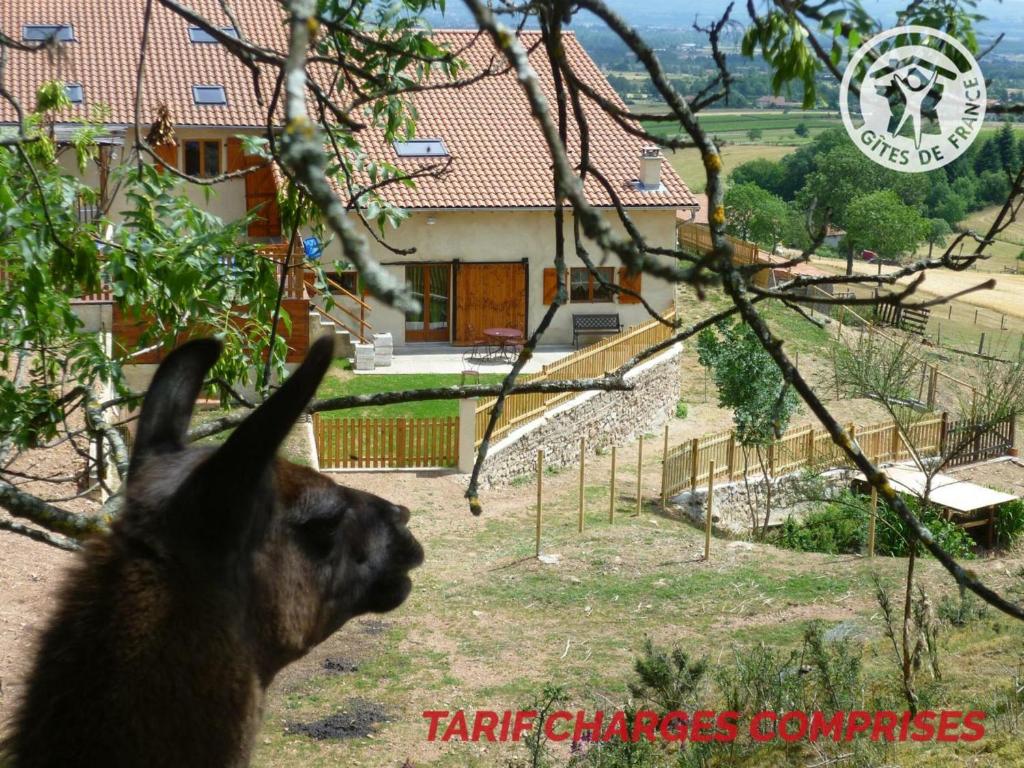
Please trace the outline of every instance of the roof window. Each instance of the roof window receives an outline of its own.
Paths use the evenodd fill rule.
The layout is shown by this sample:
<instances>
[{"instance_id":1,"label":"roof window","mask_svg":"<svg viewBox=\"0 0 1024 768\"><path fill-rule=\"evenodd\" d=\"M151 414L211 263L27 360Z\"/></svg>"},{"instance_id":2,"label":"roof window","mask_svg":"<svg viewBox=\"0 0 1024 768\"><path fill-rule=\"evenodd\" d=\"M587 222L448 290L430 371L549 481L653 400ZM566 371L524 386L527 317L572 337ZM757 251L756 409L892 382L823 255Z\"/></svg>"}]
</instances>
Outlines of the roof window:
<instances>
[{"instance_id":1,"label":"roof window","mask_svg":"<svg viewBox=\"0 0 1024 768\"><path fill-rule=\"evenodd\" d=\"M188 32L190 42L202 44L214 44L220 42L207 30L198 26L190 26ZM220 30L223 34L238 39L239 36L236 29L232 26L220 27Z\"/></svg>"},{"instance_id":2,"label":"roof window","mask_svg":"<svg viewBox=\"0 0 1024 768\"><path fill-rule=\"evenodd\" d=\"M75 41L74 30L73 25L65 24L26 24L22 26L22 40L26 42L41 42L46 41L52 38L60 42L71 42Z\"/></svg>"},{"instance_id":3,"label":"roof window","mask_svg":"<svg viewBox=\"0 0 1024 768\"><path fill-rule=\"evenodd\" d=\"M65 92L70 102L74 104L81 104L84 99L84 90L81 84L74 83L65 85Z\"/></svg>"},{"instance_id":4,"label":"roof window","mask_svg":"<svg viewBox=\"0 0 1024 768\"><path fill-rule=\"evenodd\" d=\"M438 138L427 138L405 141L394 141L393 146L396 152L399 157L441 157L448 156L449 153L442 139Z\"/></svg>"},{"instance_id":5,"label":"roof window","mask_svg":"<svg viewBox=\"0 0 1024 768\"><path fill-rule=\"evenodd\" d=\"M226 105L227 103L225 88L221 85L193 85L192 88L194 104L199 105Z\"/></svg>"}]
</instances>

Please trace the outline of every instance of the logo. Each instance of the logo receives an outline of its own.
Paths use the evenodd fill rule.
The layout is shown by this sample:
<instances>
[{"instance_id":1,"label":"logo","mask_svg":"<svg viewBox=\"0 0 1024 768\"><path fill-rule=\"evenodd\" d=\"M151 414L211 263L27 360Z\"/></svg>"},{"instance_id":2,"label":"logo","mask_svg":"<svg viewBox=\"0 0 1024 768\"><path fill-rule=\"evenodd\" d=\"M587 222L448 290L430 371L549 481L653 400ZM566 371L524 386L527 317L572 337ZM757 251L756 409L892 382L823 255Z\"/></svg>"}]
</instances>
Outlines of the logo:
<instances>
[{"instance_id":1,"label":"logo","mask_svg":"<svg viewBox=\"0 0 1024 768\"><path fill-rule=\"evenodd\" d=\"M923 172L940 168L960 156L976 138L984 122L986 91L984 77L977 62L966 47L954 38L938 30L919 26L904 26L888 30L872 38L856 51L845 71L839 97L842 119L849 135L862 152L880 165L900 172Z\"/></svg>"}]
</instances>

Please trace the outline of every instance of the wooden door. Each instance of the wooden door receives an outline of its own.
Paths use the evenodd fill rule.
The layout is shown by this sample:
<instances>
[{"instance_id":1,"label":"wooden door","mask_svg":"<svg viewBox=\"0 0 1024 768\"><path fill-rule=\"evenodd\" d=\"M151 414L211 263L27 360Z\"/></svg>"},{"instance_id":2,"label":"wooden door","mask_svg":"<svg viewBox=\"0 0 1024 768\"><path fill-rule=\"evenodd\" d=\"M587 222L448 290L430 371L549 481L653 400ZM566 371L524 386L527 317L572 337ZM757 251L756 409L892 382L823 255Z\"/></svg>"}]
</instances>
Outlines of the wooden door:
<instances>
[{"instance_id":1,"label":"wooden door","mask_svg":"<svg viewBox=\"0 0 1024 768\"><path fill-rule=\"evenodd\" d=\"M496 327L516 328L526 335L526 265L521 262L509 263L487 263L481 264L459 263L456 273L456 323L454 340L456 344L470 344L480 340L484 329Z\"/></svg>"},{"instance_id":2,"label":"wooden door","mask_svg":"<svg viewBox=\"0 0 1024 768\"><path fill-rule=\"evenodd\" d=\"M406 342L440 341L448 342L450 330L450 303L451 263L433 263L433 264L407 265L405 270L407 282L413 294L422 304L419 311L406 314L405 329Z\"/></svg>"}]
</instances>

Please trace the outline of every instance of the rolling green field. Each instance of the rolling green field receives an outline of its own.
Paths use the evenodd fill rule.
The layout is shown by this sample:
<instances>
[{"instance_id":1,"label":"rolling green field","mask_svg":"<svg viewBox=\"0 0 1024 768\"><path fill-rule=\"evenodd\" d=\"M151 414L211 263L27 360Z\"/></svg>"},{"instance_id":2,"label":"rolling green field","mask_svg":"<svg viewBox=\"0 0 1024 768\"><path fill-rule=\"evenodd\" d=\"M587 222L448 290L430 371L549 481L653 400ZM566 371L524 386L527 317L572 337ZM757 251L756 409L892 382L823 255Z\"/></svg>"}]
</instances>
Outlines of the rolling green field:
<instances>
[{"instance_id":1,"label":"rolling green field","mask_svg":"<svg viewBox=\"0 0 1024 768\"><path fill-rule=\"evenodd\" d=\"M1000 273L1010 271L1024 271L1024 261L1019 260L1017 256L1024 252L1024 222L1015 221L1005 228L986 249L990 258L976 265L978 270ZM985 234L999 213L1000 206L991 206L972 213L960 222L960 227L974 231L980 236ZM928 247L925 243L918 251L918 255L927 255ZM963 247L968 251L973 245L969 242ZM940 252L936 247L936 253Z\"/></svg>"},{"instance_id":2,"label":"rolling green field","mask_svg":"<svg viewBox=\"0 0 1024 768\"><path fill-rule=\"evenodd\" d=\"M708 111L700 114L700 123L710 134L723 142L750 142L747 132L753 129L760 129L763 135L756 142L760 144L799 145L809 141L821 131L841 125L837 113L816 111L811 112L774 110L754 111ZM679 132L678 125L650 121L644 123L644 127L654 135L669 136ZM799 123L805 124L809 132L808 136L800 137L793 131ZM636 111L642 111L643 105L632 105Z\"/></svg>"},{"instance_id":3,"label":"rolling green field","mask_svg":"<svg viewBox=\"0 0 1024 768\"><path fill-rule=\"evenodd\" d=\"M754 144L730 144L720 148L726 176L734 168L747 161L760 158L778 160L795 150L795 146L789 146ZM699 151L694 149L666 153L669 161L693 192L699 193L704 191L706 184L705 172Z\"/></svg>"}]
</instances>

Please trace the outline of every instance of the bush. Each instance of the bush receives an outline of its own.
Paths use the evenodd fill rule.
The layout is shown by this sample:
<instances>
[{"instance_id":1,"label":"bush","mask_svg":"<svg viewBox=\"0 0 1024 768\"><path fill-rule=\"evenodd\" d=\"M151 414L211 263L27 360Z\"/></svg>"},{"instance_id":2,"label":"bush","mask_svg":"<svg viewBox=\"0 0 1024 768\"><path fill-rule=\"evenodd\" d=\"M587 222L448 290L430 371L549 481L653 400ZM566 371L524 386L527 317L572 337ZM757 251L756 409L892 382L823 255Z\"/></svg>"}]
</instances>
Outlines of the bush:
<instances>
[{"instance_id":1,"label":"bush","mask_svg":"<svg viewBox=\"0 0 1024 768\"><path fill-rule=\"evenodd\" d=\"M937 612L938 617L953 626L961 628L966 626L975 620L983 618L987 615L988 605L969 592L965 591L961 593L956 593L943 596L938 603Z\"/></svg>"},{"instance_id":2,"label":"bush","mask_svg":"<svg viewBox=\"0 0 1024 768\"><path fill-rule=\"evenodd\" d=\"M915 498L903 497L910 510L932 533L936 543L945 549L953 558L964 559L973 558L974 541L966 531L955 523L942 517L939 509L932 505L922 510L920 501ZM875 552L879 554L901 557L907 556L909 552L906 527L901 518L888 505L879 503L876 524Z\"/></svg>"},{"instance_id":3,"label":"bush","mask_svg":"<svg viewBox=\"0 0 1024 768\"><path fill-rule=\"evenodd\" d=\"M688 407L686 403L682 401L679 401L676 406L675 413L676 417L680 419L685 419L688 414Z\"/></svg>"},{"instance_id":4,"label":"bush","mask_svg":"<svg viewBox=\"0 0 1024 768\"><path fill-rule=\"evenodd\" d=\"M870 504L868 497L850 492L844 492L836 499L798 519L791 517L784 522L777 534L776 543L780 546L799 551L812 551L833 554L855 553L862 551L867 539ZM920 502L915 498L903 497L910 509L932 533L936 540L952 557L968 559L973 557L974 542L966 531L955 523L944 518L936 507L930 505L922 511ZM902 557L909 555L905 525L900 517L884 503L879 503L875 527L875 554ZM1007 531L1006 535L1011 539L1024 531L1024 504L1020 504L1012 512L997 518L997 533L1001 523Z\"/></svg>"},{"instance_id":5,"label":"bush","mask_svg":"<svg viewBox=\"0 0 1024 768\"><path fill-rule=\"evenodd\" d=\"M1003 505L998 509L995 522L996 538L999 543L1005 546L1012 545L1024 532L1024 500L1019 499Z\"/></svg>"},{"instance_id":6,"label":"bush","mask_svg":"<svg viewBox=\"0 0 1024 768\"><path fill-rule=\"evenodd\" d=\"M783 523L778 534L778 545L792 550L840 554L861 552L866 537L865 512L842 501L836 501L809 513L800 520L790 516Z\"/></svg>"}]
</instances>

